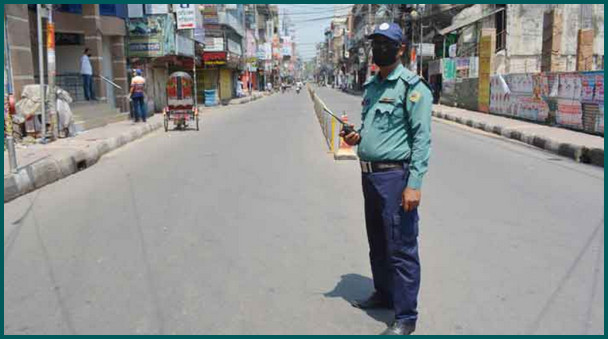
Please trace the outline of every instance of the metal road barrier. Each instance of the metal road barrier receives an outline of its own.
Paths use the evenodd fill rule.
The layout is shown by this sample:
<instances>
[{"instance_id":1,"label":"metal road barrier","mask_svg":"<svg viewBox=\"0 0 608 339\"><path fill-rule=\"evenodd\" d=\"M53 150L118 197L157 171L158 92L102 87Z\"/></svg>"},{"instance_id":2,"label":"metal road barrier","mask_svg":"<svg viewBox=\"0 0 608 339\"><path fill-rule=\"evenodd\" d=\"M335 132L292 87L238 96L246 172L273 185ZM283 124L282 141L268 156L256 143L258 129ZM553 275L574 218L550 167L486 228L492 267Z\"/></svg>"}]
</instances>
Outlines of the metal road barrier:
<instances>
[{"instance_id":1,"label":"metal road barrier","mask_svg":"<svg viewBox=\"0 0 608 339\"><path fill-rule=\"evenodd\" d=\"M342 126L335 118L325 112L327 108L325 104L316 94L313 88L309 85L306 86L313 102L315 112L330 152L333 153L335 160L356 160L357 157L352 148L341 141L339 134L341 130Z\"/></svg>"},{"instance_id":2,"label":"metal road barrier","mask_svg":"<svg viewBox=\"0 0 608 339\"><path fill-rule=\"evenodd\" d=\"M315 113L318 119L327 144L329 148L330 152L336 154L339 148L340 140L339 134L341 126L336 119L329 115L325 113L324 109L326 106L324 102L317 96L313 88L309 85L307 85L308 91L310 95L313 102Z\"/></svg>"}]
</instances>

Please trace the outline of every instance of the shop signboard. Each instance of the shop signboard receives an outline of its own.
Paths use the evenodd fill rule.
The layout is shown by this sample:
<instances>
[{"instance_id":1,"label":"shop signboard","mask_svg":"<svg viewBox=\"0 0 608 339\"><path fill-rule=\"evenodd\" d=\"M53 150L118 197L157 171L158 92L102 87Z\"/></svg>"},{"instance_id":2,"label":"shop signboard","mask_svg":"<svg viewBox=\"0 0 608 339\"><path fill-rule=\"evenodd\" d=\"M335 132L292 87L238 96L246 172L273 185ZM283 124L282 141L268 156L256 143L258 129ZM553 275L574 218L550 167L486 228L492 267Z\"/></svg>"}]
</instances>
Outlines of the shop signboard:
<instances>
[{"instance_id":1,"label":"shop signboard","mask_svg":"<svg viewBox=\"0 0 608 339\"><path fill-rule=\"evenodd\" d=\"M225 51L224 40L222 37L206 37L205 40L205 46L204 48L205 52L210 52Z\"/></svg>"},{"instance_id":2,"label":"shop signboard","mask_svg":"<svg viewBox=\"0 0 608 339\"><path fill-rule=\"evenodd\" d=\"M164 14L168 14L169 12L168 4L145 4L145 10L146 14L151 15Z\"/></svg>"},{"instance_id":3,"label":"shop signboard","mask_svg":"<svg viewBox=\"0 0 608 339\"><path fill-rule=\"evenodd\" d=\"M195 14L197 5L193 4L173 4L173 10L176 16L177 24L177 30L188 29L194 29L196 26L196 16Z\"/></svg>"},{"instance_id":4,"label":"shop signboard","mask_svg":"<svg viewBox=\"0 0 608 339\"><path fill-rule=\"evenodd\" d=\"M129 57L158 57L163 56L163 36L164 16L147 16L149 17L137 18L132 18L128 20L129 41L128 46Z\"/></svg>"},{"instance_id":5,"label":"shop signboard","mask_svg":"<svg viewBox=\"0 0 608 339\"><path fill-rule=\"evenodd\" d=\"M203 21L205 25L208 24L219 24L218 12L216 4L204 4L203 7Z\"/></svg>"},{"instance_id":6,"label":"shop signboard","mask_svg":"<svg viewBox=\"0 0 608 339\"><path fill-rule=\"evenodd\" d=\"M144 16L144 5L142 4L129 4L127 5L128 13L128 17L131 18L140 18Z\"/></svg>"},{"instance_id":7,"label":"shop signboard","mask_svg":"<svg viewBox=\"0 0 608 339\"><path fill-rule=\"evenodd\" d=\"M227 53L225 52L206 52L206 50L203 54L203 61L206 66L211 66L226 65L227 61Z\"/></svg>"}]
</instances>

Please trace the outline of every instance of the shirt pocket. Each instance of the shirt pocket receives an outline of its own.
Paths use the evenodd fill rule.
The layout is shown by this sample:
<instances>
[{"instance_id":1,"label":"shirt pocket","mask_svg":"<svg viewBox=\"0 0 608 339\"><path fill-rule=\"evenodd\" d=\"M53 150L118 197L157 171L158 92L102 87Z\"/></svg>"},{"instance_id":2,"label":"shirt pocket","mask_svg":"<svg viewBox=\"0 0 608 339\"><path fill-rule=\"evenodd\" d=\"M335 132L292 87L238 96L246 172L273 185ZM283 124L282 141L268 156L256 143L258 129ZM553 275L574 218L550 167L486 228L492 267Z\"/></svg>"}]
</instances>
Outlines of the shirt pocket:
<instances>
[{"instance_id":1,"label":"shirt pocket","mask_svg":"<svg viewBox=\"0 0 608 339\"><path fill-rule=\"evenodd\" d=\"M374 124L378 129L383 130L391 130L395 128L400 124L403 124L403 112L402 108L401 103L394 103L378 103L375 107L375 111Z\"/></svg>"},{"instance_id":2,"label":"shirt pocket","mask_svg":"<svg viewBox=\"0 0 608 339\"><path fill-rule=\"evenodd\" d=\"M374 112L374 116L373 123L374 127L380 130L386 130L390 127L391 117L394 113L396 107L394 103L386 103L382 102L377 104L373 106Z\"/></svg>"}]
</instances>

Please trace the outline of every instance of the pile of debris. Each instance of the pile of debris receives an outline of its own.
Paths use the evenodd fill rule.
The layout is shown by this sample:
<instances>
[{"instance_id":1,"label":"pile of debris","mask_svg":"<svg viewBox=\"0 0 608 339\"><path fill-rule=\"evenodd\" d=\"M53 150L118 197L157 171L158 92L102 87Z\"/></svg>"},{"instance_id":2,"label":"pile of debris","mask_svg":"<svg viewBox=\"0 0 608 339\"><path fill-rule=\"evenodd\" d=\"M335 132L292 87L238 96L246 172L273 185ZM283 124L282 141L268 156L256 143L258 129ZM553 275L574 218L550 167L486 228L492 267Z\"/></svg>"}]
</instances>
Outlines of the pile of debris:
<instances>
[{"instance_id":1,"label":"pile of debris","mask_svg":"<svg viewBox=\"0 0 608 339\"><path fill-rule=\"evenodd\" d=\"M36 138L41 137L42 127L42 116L40 107L42 101L40 95L40 85L27 85L24 88L21 98L16 104L15 109L16 113L13 117L14 133L16 141L20 140L25 136ZM70 106L73 100L68 92L56 86L56 96L57 100L56 104L59 133L60 138L71 137L75 135L75 130L72 112ZM45 86L46 92L45 113L46 131L50 130L51 117L49 110L49 91L48 86Z\"/></svg>"}]
</instances>

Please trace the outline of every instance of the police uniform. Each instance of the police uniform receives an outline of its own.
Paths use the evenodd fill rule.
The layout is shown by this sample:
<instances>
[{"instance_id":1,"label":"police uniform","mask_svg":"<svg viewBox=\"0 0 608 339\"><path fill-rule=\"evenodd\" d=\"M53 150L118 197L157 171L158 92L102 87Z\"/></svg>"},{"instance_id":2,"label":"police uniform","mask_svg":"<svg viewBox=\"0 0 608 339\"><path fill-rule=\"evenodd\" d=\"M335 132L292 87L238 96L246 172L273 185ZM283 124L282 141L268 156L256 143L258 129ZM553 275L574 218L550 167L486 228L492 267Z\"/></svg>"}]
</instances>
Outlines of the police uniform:
<instances>
[{"instance_id":1,"label":"police uniform","mask_svg":"<svg viewBox=\"0 0 608 339\"><path fill-rule=\"evenodd\" d=\"M420 78L400 64L384 79L379 78L379 74L369 79L364 85L365 91L362 112L362 125L358 132L361 137L357 152L361 161L362 181L365 204L365 215L374 285L377 292L387 298L395 313L395 320L415 324L417 317L417 299L420 283L420 267L417 238L419 218L417 208L407 213L401 205L402 194L406 187L421 190L423 176L427 170L430 151L430 131L433 96L429 86Z\"/></svg>"}]
</instances>

